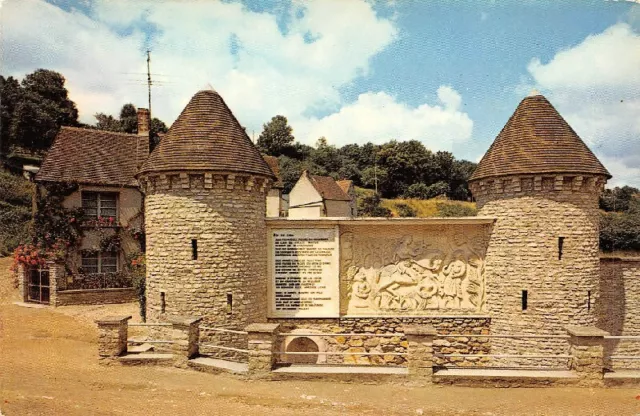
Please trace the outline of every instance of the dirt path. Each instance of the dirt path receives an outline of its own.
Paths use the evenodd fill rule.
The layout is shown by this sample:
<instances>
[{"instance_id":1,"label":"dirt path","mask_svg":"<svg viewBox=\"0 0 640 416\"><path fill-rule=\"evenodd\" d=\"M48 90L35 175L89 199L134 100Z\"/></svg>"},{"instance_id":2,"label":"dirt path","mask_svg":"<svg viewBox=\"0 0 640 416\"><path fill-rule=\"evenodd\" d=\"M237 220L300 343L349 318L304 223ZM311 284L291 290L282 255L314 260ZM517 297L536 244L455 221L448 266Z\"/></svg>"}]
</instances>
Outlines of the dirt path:
<instances>
[{"instance_id":1,"label":"dirt path","mask_svg":"<svg viewBox=\"0 0 640 416\"><path fill-rule=\"evenodd\" d=\"M190 415L395 415L629 415L640 414L639 389L587 389L565 388L537 389L477 389L435 386L426 388L410 387L399 385L365 385L313 382L252 382L186 370L146 367L104 367L97 364L96 327L91 323L93 316L111 310L135 312L135 305L121 305L102 308L96 307L82 308L34 309L12 305L17 295L8 283L8 259L0 259L0 388L0 413L4 415Z\"/></svg>"}]
</instances>

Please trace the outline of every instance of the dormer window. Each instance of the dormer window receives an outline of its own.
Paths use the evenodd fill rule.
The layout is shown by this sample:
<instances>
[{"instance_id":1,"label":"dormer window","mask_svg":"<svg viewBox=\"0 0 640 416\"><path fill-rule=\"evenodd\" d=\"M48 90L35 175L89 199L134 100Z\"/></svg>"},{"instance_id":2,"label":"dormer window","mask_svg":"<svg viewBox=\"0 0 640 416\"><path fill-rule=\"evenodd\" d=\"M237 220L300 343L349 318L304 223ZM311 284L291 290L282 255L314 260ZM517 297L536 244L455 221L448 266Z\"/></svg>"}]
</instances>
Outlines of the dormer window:
<instances>
[{"instance_id":1,"label":"dormer window","mask_svg":"<svg viewBox=\"0 0 640 416\"><path fill-rule=\"evenodd\" d=\"M117 215L117 193L89 192L82 192L82 207L84 211L84 215L86 219L97 219L102 218L106 219L111 218L116 219Z\"/></svg>"}]
</instances>

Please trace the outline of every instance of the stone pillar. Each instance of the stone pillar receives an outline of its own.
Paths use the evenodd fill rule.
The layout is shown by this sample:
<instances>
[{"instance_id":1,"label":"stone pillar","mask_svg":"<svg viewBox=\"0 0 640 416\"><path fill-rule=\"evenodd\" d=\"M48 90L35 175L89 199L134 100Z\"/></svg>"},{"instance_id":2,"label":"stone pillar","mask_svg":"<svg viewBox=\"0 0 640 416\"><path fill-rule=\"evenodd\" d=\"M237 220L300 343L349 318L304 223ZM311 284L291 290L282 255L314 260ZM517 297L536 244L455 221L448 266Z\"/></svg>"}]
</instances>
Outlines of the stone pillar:
<instances>
[{"instance_id":1,"label":"stone pillar","mask_svg":"<svg viewBox=\"0 0 640 416\"><path fill-rule=\"evenodd\" d=\"M47 262L47 266L49 270L49 277L50 299L49 304L54 307L57 306L58 279L63 279L65 276L65 268L64 264L57 263L53 262Z\"/></svg>"},{"instance_id":2,"label":"stone pillar","mask_svg":"<svg viewBox=\"0 0 640 416\"><path fill-rule=\"evenodd\" d=\"M199 352L199 327L202 317L195 317L176 316L168 318L168 322L172 324L172 327L170 340L174 342L171 346L175 364L180 367L186 367L188 360L197 356Z\"/></svg>"},{"instance_id":3,"label":"stone pillar","mask_svg":"<svg viewBox=\"0 0 640 416\"><path fill-rule=\"evenodd\" d=\"M269 378L276 361L277 353L276 349L279 324L259 323L255 323L248 326L244 329L248 332L248 373L250 377L257 378Z\"/></svg>"},{"instance_id":4,"label":"stone pillar","mask_svg":"<svg viewBox=\"0 0 640 416\"><path fill-rule=\"evenodd\" d=\"M417 379L430 383L433 372L433 342L438 332L433 326L411 326L405 327L404 331L408 342L408 346L407 350L408 354L407 359L408 369L410 378Z\"/></svg>"},{"instance_id":5,"label":"stone pillar","mask_svg":"<svg viewBox=\"0 0 640 416\"><path fill-rule=\"evenodd\" d=\"M128 325L128 321L132 316L110 316L96 321L99 330L98 351L101 361L106 360L113 360L127 351Z\"/></svg>"},{"instance_id":6,"label":"stone pillar","mask_svg":"<svg viewBox=\"0 0 640 416\"><path fill-rule=\"evenodd\" d=\"M28 298L28 280L29 278L27 270L28 270L22 263L18 263L17 269L18 287L21 298L23 302L26 302Z\"/></svg>"},{"instance_id":7,"label":"stone pillar","mask_svg":"<svg viewBox=\"0 0 640 416\"><path fill-rule=\"evenodd\" d=\"M570 336L570 355L572 356L570 368L577 373L581 380L582 384L589 384L598 385L603 383L604 363L604 337L610 334L598 328L594 327L568 326L567 330Z\"/></svg>"}]
</instances>

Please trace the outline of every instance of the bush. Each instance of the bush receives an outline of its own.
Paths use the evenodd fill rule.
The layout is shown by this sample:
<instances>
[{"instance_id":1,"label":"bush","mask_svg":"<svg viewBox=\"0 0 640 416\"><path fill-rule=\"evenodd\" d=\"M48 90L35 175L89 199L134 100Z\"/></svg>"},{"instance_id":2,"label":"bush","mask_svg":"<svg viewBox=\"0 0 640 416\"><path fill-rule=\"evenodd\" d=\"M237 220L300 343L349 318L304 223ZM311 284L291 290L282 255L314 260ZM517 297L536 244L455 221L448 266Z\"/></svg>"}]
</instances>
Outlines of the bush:
<instances>
[{"instance_id":1,"label":"bush","mask_svg":"<svg viewBox=\"0 0 640 416\"><path fill-rule=\"evenodd\" d=\"M14 175L0 171L0 256L5 256L10 254L20 244L29 242L31 235L31 207L33 191L33 185L23 177Z\"/></svg>"},{"instance_id":2,"label":"bush","mask_svg":"<svg viewBox=\"0 0 640 416\"><path fill-rule=\"evenodd\" d=\"M631 212L619 213L614 212L608 213L601 213L600 230L600 247L603 251L626 250L640 250L640 213Z\"/></svg>"},{"instance_id":3,"label":"bush","mask_svg":"<svg viewBox=\"0 0 640 416\"><path fill-rule=\"evenodd\" d=\"M442 195L446 195L450 193L450 188L448 183L441 181L435 183L431 185L427 185L423 183L415 183L409 186L404 194L404 198L426 199L430 199Z\"/></svg>"},{"instance_id":4,"label":"bush","mask_svg":"<svg viewBox=\"0 0 640 416\"><path fill-rule=\"evenodd\" d=\"M397 203L396 207L399 217L416 217L417 213L415 209L404 203Z\"/></svg>"},{"instance_id":5,"label":"bush","mask_svg":"<svg viewBox=\"0 0 640 416\"><path fill-rule=\"evenodd\" d=\"M365 217L391 217L392 213L390 209L381 206L381 200L379 194L375 194L370 196L367 196L359 200L358 215Z\"/></svg>"},{"instance_id":6,"label":"bush","mask_svg":"<svg viewBox=\"0 0 640 416\"><path fill-rule=\"evenodd\" d=\"M436 205L438 212L438 216L443 217L454 217L477 216L477 208L461 203L443 202L437 201Z\"/></svg>"}]
</instances>

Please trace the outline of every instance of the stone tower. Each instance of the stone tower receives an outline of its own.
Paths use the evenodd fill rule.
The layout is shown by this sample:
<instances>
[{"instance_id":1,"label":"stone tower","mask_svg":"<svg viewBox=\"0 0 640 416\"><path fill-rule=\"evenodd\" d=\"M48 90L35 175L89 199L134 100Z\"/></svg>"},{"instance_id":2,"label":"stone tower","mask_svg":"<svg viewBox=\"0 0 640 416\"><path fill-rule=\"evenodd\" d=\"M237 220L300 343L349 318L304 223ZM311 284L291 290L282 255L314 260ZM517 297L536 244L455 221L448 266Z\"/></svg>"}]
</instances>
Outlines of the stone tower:
<instances>
[{"instance_id":1,"label":"stone tower","mask_svg":"<svg viewBox=\"0 0 640 416\"><path fill-rule=\"evenodd\" d=\"M204 90L196 93L142 167L138 176L145 194L145 221L147 241L147 314L150 321L162 320L173 315L204 316L206 324L240 330L248 323L266 321L267 251L265 214L267 193L274 178L273 174L239 123L218 93L212 90Z\"/></svg>"},{"instance_id":2,"label":"stone tower","mask_svg":"<svg viewBox=\"0 0 640 416\"><path fill-rule=\"evenodd\" d=\"M566 325L594 325L596 321L594 306L599 284L599 251L598 198L610 174L545 97L531 94L522 101L480 162L470 181L470 187L482 215L496 218L486 257L487 303L491 318L491 331L497 334L565 334ZM516 343L511 343L513 349L523 349Z\"/></svg>"}]
</instances>

